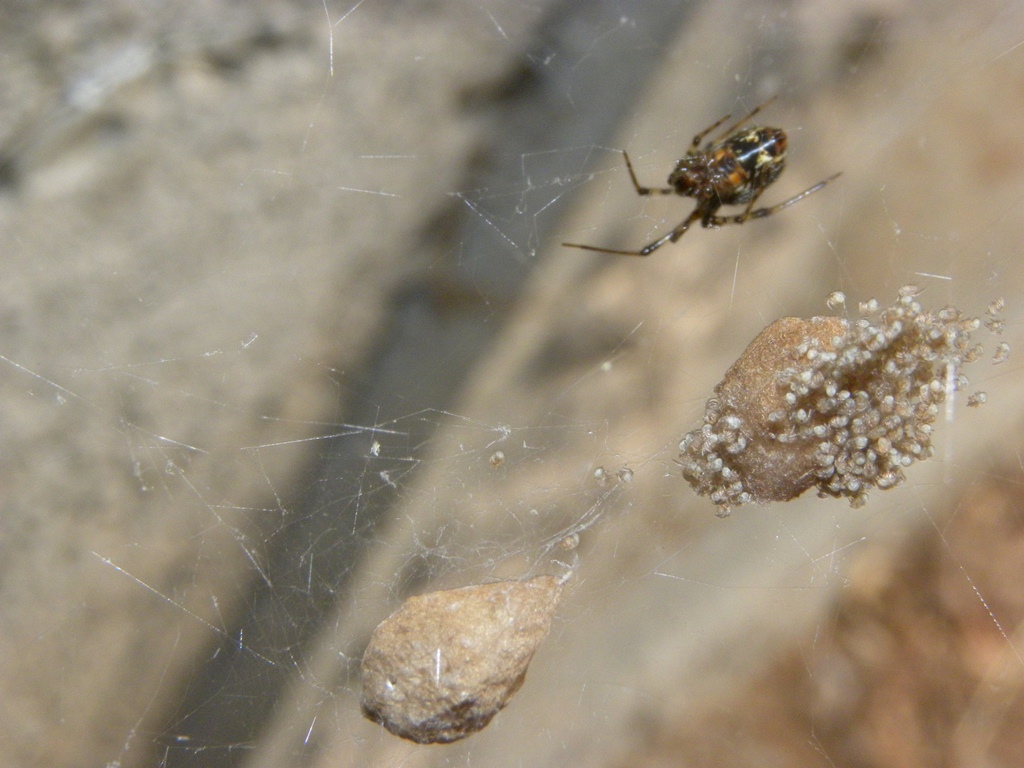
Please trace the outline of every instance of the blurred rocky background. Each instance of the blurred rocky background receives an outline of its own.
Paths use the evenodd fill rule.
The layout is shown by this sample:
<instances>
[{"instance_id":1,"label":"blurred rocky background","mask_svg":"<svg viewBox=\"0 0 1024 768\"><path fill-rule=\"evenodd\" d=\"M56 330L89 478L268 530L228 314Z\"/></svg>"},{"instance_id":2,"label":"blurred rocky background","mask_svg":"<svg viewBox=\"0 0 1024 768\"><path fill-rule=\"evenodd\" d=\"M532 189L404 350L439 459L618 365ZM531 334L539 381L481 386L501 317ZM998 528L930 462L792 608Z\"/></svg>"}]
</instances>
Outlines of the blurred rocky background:
<instances>
[{"instance_id":1,"label":"blurred rocky background","mask_svg":"<svg viewBox=\"0 0 1024 768\"><path fill-rule=\"evenodd\" d=\"M614 2L387 0L143 3L9 2L0 9L0 763L13 766L560 765L1013 765L1020 748L1022 512L1020 363L974 365L970 391L986 391L987 406L965 410L966 391L941 420L935 457L861 509L811 496L720 518L684 484L675 461L680 436L698 424L712 386L760 329L779 316L827 314L829 292L889 303L903 284L920 285L922 304L982 315L992 298L1006 298L1004 339L1018 350L1024 228L1024 9L1012 2ZM422 748L397 739L359 714L358 659L373 627L411 593L576 566L560 610L520 692L484 731L456 745ZM789 169L761 200L770 206L841 170L840 180L776 217L718 231L696 229L646 260L561 249L562 240L631 249L645 244L690 213L692 200L636 198L620 157L628 149L643 183L658 186L697 132L726 113L740 114L776 94L762 120L790 133ZM551 543L578 532L577 563Z\"/></svg>"}]
</instances>

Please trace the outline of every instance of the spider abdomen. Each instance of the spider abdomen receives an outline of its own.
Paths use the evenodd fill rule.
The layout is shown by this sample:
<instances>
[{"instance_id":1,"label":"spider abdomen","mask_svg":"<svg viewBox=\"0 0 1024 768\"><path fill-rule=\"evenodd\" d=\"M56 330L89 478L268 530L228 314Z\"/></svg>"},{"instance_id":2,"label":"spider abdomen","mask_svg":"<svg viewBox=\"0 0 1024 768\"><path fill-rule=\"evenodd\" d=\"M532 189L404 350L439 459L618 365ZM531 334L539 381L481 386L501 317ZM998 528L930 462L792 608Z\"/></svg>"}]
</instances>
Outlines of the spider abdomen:
<instances>
[{"instance_id":1,"label":"spider abdomen","mask_svg":"<svg viewBox=\"0 0 1024 768\"><path fill-rule=\"evenodd\" d=\"M720 181L716 185L717 200L723 205L737 205L749 202L756 191L762 190L776 180L785 167L787 140L785 132L776 128L764 127L733 135L711 149L713 176Z\"/></svg>"}]
</instances>

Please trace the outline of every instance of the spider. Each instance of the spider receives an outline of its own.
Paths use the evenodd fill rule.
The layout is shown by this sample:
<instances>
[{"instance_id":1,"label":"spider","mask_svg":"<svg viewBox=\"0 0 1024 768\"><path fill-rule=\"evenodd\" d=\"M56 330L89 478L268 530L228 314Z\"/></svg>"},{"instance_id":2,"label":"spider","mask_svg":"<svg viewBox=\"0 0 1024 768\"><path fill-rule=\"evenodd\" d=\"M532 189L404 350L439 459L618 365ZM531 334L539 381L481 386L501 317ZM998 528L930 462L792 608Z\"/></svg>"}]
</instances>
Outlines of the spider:
<instances>
[{"instance_id":1,"label":"spider","mask_svg":"<svg viewBox=\"0 0 1024 768\"><path fill-rule=\"evenodd\" d=\"M644 187L639 184L628 154L623 150L627 170L638 195L676 195L695 198L697 204L692 213L670 232L637 251L619 250L573 243L563 243L563 246L619 255L648 256L667 242L677 242L696 220L700 220L704 228L716 228L729 224L741 224L750 219L764 218L784 209L819 190L842 174L837 173L783 202L768 208L752 209L760 196L779 176L785 168L787 137L782 129L767 127L740 128L772 102L772 98L753 109L749 114L698 149L706 136L727 121L731 115L725 116L695 136L685 157L679 160L667 180L669 186L661 188ZM716 212L724 205L743 205L747 206L741 215L719 216Z\"/></svg>"}]
</instances>

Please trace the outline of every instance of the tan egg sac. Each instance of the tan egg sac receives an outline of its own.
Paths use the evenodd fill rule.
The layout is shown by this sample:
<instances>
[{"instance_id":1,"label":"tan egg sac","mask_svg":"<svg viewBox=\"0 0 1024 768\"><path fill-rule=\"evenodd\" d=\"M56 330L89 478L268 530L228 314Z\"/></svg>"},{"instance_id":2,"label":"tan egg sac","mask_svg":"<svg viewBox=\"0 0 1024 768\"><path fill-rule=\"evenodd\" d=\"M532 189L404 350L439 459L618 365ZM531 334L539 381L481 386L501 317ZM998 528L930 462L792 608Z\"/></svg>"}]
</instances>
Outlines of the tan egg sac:
<instances>
[{"instance_id":1,"label":"tan egg sac","mask_svg":"<svg viewBox=\"0 0 1024 768\"><path fill-rule=\"evenodd\" d=\"M706 407L703 428L688 433L679 444L682 473L698 493L709 496L723 514L736 505L790 500L815 485L820 496L847 497L855 508L865 503L868 487L893 488L904 481L904 467L932 456L931 433L939 405L954 391L968 385L960 367L979 358L982 347L971 344L971 335L981 323L949 307L934 313L922 311L915 287L903 287L894 306L879 310L875 300L862 305L862 318L854 320L833 317L783 318L766 327L728 371Z\"/></svg>"},{"instance_id":2,"label":"tan egg sac","mask_svg":"<svg viewBox=\"0 0 1024 768\"><path fill-rule=\"evenodd\" d=\"M398 736L420 743L454 742L484 728L521 686L534 652L546 636L563 587L559 581L549 575L522 581L508 581L434 592L408 599L401 607L374 630L362 660L362 707L364 714Z\"/></svg>"}]
</instances>

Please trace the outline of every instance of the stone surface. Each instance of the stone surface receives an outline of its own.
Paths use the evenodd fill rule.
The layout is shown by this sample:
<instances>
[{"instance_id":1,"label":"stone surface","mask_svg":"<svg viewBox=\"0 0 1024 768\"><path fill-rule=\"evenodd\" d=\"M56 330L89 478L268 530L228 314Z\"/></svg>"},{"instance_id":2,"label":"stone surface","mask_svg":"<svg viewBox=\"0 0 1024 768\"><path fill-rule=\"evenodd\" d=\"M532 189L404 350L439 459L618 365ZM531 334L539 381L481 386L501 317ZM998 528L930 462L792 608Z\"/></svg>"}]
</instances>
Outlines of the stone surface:
<instances>
[{"instance_id":1,"label":"stone surface","mask_svg":"<svg viewBox=\"0 0 1024 768\"><path fill-rule=\"evenodd\" d=\"M401 608L377 626L362 659L362 707L366 715L397 735L419 743L454 742L484 728L520 688L534 653L547 634L563 588L552 576L541 576L525 581L507 581L439 591L409 598Z\"/></svg>"}]
</instances>

